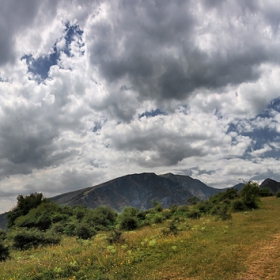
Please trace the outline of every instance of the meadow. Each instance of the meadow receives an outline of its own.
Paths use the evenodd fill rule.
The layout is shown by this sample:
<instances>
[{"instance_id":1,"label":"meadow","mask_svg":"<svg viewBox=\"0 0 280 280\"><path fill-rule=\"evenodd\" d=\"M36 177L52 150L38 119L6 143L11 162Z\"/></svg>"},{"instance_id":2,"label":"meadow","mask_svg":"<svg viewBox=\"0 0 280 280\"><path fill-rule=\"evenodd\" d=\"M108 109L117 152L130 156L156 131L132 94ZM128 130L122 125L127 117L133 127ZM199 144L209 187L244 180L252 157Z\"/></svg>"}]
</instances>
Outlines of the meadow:
<instances>
[{"instance_id":1,"label":"meadow","mask_svg":"<svg viewBox=\"0 0 280 280\"><path fill-rule=\"evenodd\" d=\"M176 221L176 230L172 230L168 219L160 223L151 224L132 231L125 231L118 237L110 241L109 235L113 232L101 231L91 239L85 240L69 236L64 236L60 244L34 248L26 250L11 250L9 259L0 263L0 279L7 279L11 280L20 279L32 280L47 279L93 279L97 280L142 279L152 280L161 279L192 279L197 280L242 279L280 279L280 247L278 240L280 232L280 199L275 197L261 198L261 207L256 210L233 213L230 219L223 220L211 215L204 215L197 219L181 218Z\"/></svg>"}]
</instances>

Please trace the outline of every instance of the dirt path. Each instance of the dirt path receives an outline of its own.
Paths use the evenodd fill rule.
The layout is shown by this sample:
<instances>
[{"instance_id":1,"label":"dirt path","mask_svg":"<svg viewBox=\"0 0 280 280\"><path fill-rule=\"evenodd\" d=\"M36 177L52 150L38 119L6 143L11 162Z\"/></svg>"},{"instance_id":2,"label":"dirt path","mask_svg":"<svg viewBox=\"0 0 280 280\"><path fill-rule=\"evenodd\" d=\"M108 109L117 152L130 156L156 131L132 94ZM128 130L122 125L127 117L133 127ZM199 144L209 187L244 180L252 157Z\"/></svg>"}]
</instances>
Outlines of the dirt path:
<instances>
[{"instance_id":1,"label":"dirt path","mask_svg":"<svg viewBox=\"0 0 280 280\"><path fill-rule=\"evenodd\" d=\"M247 272L238 279L241 280L264 280L262 279L271 280L279 280L279 273L278 268L279 270L280 254L280 233L275 235L271 241L265 242L253 252L247 260L248 268Z\"/></svg>"}]
</instances>

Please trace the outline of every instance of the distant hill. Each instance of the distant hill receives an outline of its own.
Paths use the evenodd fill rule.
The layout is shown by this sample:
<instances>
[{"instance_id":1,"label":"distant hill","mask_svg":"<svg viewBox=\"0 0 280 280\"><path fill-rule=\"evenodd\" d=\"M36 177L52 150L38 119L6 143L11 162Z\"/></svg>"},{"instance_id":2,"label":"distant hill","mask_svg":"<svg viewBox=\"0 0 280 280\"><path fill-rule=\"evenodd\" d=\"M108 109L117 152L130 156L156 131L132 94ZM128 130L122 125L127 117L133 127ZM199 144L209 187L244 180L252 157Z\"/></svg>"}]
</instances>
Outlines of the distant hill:
<instances>
[{"instance_id":1,"label":"distant hill","mask_svg":"<svg viewBox=\"0 0 280 280\"><path fill-rule=\"evenodd\" d=\"M114 209L120 211L127 206L132 206L143 210L153 207L153 201L157 201L161 203L164 208L168 207L174 204L186 204L187 199L192 196L196 196L203 200L207 199L212 195L222 190L209 187L200 181L187 176L175 175L170 173L162 175L157 175L154 173L143 173L141 174L133 174L120 177L99 185L92 187L56 196L50 199L60 204L77 205L83 205L92 208L102 205L108 205Z\"/></svg>"},{"instance_id":2,"label":"distant hill","mask_svg":"<svg viewBox=\"0 0 280 280\"><path fill-rule=\"evenodd\" d=\"M244 183L240 183L235 185L231 188L235 188L239 190L240 191L243 187L245 184Z\"/></svg>"},{"instance_id":3,"label":"distant hill","mask_svg":"<svg viewBox=\"0 0 280 280\"><path fill-rule=\"evenodd\" d=\"M115 210L120 211L127 206L131 206L145 210L153 207L153 201L159 201L165 209L175 204L179 205L186 204L189 197L195 196L203 200L207 200L211 196L219 192L225 191L227 189L218 189L210 187L200 181L189 176L177 175L170 173L161 175L157 175L154 173L143 173L139 174L132 174L120 177L98 185L74 191L61 194L50 199L59 204L63 204L73 206L82 205L92 209L101 205L108 205ZM4 229L6 226L6 213L0 215L0 228ZM239 184L233 187L240 189L244 184Z\"/></svg>"},{"instance_id":4,"label":"distant hill","mask_svg":"<svg viewBox=\"0 0 280 280\"><path fill-rule=\"evenodd\" d=\"M271 190L273 194L277 194L275 193L280 190L280 182L278 182L274 180L267 178L268 179L264 180L260 186L260 188L267 188Z\"/></svg>"}]
</instances>

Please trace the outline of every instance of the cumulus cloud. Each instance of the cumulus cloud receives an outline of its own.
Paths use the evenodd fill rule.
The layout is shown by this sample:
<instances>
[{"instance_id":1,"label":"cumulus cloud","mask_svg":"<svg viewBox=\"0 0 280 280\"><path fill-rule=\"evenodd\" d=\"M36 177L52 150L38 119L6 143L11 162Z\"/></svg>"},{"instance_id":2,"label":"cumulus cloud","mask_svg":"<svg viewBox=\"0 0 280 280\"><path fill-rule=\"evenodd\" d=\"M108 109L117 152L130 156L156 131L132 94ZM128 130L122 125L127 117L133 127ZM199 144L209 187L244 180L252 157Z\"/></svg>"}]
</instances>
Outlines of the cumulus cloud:
<instances>
[{"instance_id":1,"label":"cumulus cloud","mask_svg":"<svg viewBox=\"0 0 280 280\"><path fill-rule=\"evenodd\" d=\"M182 1L129 1L125 0L111 1L104 0L88 1L45 0L41 1L25 0L19 2L12 0L1 3L0 20L0 157L1 211L8 210L17 195L40 191L49 196L59 193L90 186L129 173L149 171L159 173L171 172L190 175L212 186L223 187L238 184L238 178L262 180L269 176L280 181L277 168L280 151L278 143L280 138L279 66L279 22L280 8L272 1L222 1L218 0Z\"/></svg>"}]
</instances>

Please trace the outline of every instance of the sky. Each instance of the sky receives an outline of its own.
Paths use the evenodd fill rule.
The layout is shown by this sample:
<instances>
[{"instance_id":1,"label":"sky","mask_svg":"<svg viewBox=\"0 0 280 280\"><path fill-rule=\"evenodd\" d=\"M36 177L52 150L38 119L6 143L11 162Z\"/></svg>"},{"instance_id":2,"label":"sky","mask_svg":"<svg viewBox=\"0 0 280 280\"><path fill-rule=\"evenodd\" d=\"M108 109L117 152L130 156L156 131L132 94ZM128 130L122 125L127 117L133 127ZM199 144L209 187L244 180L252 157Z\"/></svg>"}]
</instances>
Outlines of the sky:
<instances>
[{"instance_id":1,"label":"sky","mask_svg":"<svg viewBox=\"0 0 280 280\"><path fill-rule=\"evenodd\" d=\"M17 196L41 191L46 197L95 185L128 174L146 172L182 174L200 180L211 187L222 188L232 186L243 181L254 180L260 183L267 178L280 181L280 2L276 0L115 0L39 0L0 0L0 213L10 210L16 203Z\"/></svg>"}]
</instances>

